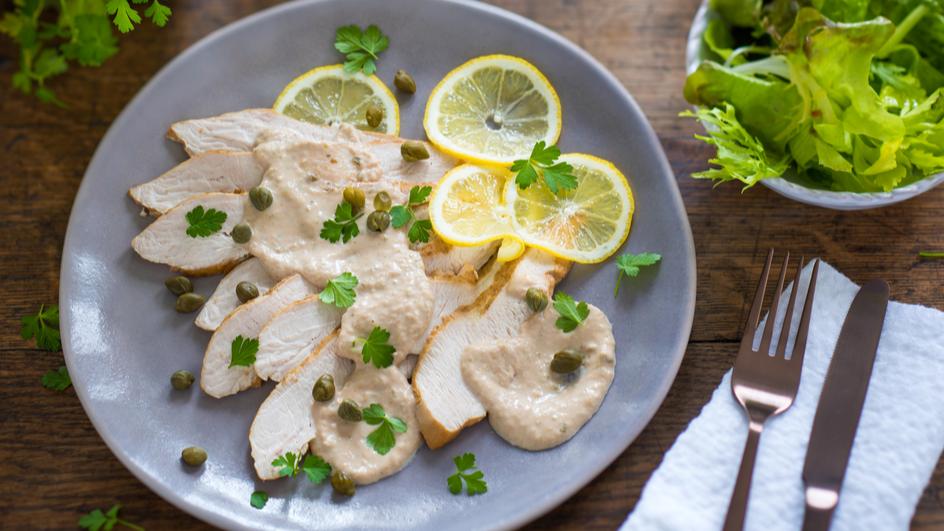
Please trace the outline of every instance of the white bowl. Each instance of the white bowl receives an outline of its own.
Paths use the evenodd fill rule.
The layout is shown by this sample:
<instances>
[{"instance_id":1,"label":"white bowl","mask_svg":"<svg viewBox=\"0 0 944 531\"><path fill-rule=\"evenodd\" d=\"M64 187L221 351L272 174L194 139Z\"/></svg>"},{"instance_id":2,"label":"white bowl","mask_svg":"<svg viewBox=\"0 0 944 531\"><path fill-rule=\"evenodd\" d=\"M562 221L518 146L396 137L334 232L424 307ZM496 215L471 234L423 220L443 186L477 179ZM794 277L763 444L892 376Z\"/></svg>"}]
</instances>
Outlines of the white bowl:
<instances>
[{"instance_id":1,"label":"white bowl","mask_svg":"<svg viewBox=\"0 0 944 531\"><path fill-rule=\"evenodd\" d=\"M760 183L786 197L802 203L838 210L860 210L888 206L914 197L935 187L944 181L944 171L906 186L897 188L889 192L862 193L852 192L838 192L820 189L809 188L782 178L763 179ZM709 21L716 16L708 7L704 1L695 16L689 33L686 51L686 74L692 73L704 59L708 57L708 51L701 38Z\"/></svg>"}]
</instances>

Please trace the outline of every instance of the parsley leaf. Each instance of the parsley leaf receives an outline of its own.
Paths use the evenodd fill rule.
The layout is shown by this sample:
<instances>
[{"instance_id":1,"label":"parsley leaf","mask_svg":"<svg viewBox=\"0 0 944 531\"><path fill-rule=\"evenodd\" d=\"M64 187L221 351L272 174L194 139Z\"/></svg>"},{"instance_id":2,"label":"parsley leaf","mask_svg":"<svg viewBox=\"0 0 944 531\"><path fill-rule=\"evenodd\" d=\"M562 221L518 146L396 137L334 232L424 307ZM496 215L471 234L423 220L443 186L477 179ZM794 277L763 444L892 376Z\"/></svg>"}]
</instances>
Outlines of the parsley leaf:
<instances>
[{"instance_id":1,"label":"parsley leaf","mask_svg":"<svg viewBox=\"0 0 944 531\"><path fill-rule=\"evenodd\" d=\"M449 491L453 494L459 494L462 490L463 479L465 481L467 494L470 496L487 492L487 484L484 479L484 473L479 470L472 472L468 472L475 467L475 454L467 452L458 456L454 457L453 461L456 467L457 472L452 475L447 477L447 484Z\"/></svg>"},{"instance_id":2,"label":"parsley leaf","mask_svg":"<svg viewBox=\"0 0 944 531\"><path fill-rule=\"evenodd\" d=\"M134 25L141 22L140 14L129 4L128 0L108 0L105 5L106 12L110 15L114 15L113 22L121 33L126 33L134 29Z\"/></svg>"},{"instance_id":3,"label":"parsley leaf","mask_svg":"<svg viewBox=\"0 0 944 531\"><path fill-rule=\"evenodd\" d=\"M269 498L268 494L264 491L256 491L251 494L250 501L251 506L257 509L263 509L267 503Z\"/></svg>"},{"instance_id":4,"label":"parsley leaf","mask_svg":"<svg viewBox=\"0 0 944 531\"><path fill-rule=\"evenodd\" d=\"M59 369L50 371L43 375L41 379L41 382L44 387L51 390L62 391L66 389L72 385L71 379L65 366L61 366Z\"/></svg>"},{"instance_id":5,"label":"parsley leaf","mask_svg":"<svg viewBox=\"0 0 944 531\"><path fill-rule=\"evenodd\" d=\"M297 455L292 452L288 452L272 461L271 465L278 468L279 477L294 477L298 474L300 462Z\"/></svg>"},{"instance_id":6,"label":"parsley leaf","mask_svg":"<svg viewBox=\"0 0 944 531\"><path fill-rule=\"evenodd\" d=\"M343 244L356 237L359 233L359 228L356 222L364 213L360 213L354 216L352 205L346 201L342 201L336 208L335 215L333 220L326 220L320 233L320 237L332 243L336 243L340 240Z\"/></svg>"},{"instance_id":7,"label":"parsley leaf","mask_svg":"<svg viewBox=\"0 0 944 531\"><path fill-rule=\"evenodd\" d=\"M511 171L516 173L515 181L521 189L526 189L537 181L539 177L543 177L545 182L552 193L557 194L564 189L575 189L577 185L577 180L573 173L573 167L565 162L554 162L561 155L559 148L555 145L547 147L545 141L540 141L535 144L530 155L529 159L520 159L513 162Z\"/></svg>"},{"instance_id":8,"label":"parsley leaf","mask_svg":"<svg viewBox=\"0 0 944 531\"><path fill-rule=\"evenodd\" d=\"M61 341L59 329L59 310L57 305L41 306L37 315L25 316L21 318L21 337L25 340L34 338L38 347L42 349L54 352L61 350Z\"/></svg>"},{"instance_id":9,"label":"parsley leaf","mask_svg":"<svg viewBox=\"0 0 944 531\"><path fill-rule=\"evenodd\" d=\"M322 458L314 454L308 454L305 458L301 468L306 475L309 481L314 484L320 484L331 475L331 466Z\"/></svg>"},{"instance_id":10,"label":"parsley leaf","mask_svg":"<svg viewBox=\"0 0 944 531\"><path fill-rule=\"evenodd\" d=\"M367 445L381 455L386 455L395 445L395 433L405 433L407 430L407 425L402 419L395 417L388 417L382 406L376 403L372 403L369 407L362 410L363 420L370 425L379 425L378 428L371 432L366 438Z\"/></svg>"},{"instance_id":11,"label":"parsley leaf","mask_svg":"<svg viewBox=\"0 0 944 531\"><path fill-rule=\"evenodd\" d=\"M358 286L358 278L350 272L344 272L328 282L323 290L319 294L319 298L324 304L334 305L339 308L347 308L353 305L356 299L356 293L354 288Z\"/></svg>"},{"instance_id":12,"label":"parsley leaf","mask_svg":"<svg viewBox=\"0 0 944 531\"><path fill-rule=\"evenodd\" d=\"M576 303L574 299L563 292L559 292L554 295L553 302L553 306L560 316L555 322L555 326L559 329L565 332L571 332L589 316L589 309L586 302L582 302Z\"/></svg>"},{"instance_id":13,"label":"parsley leaf","mask_svg":"<svg viewBox=\"0 0 944 531\"><path fill-rule=\"evenodd\" d=\"M344 66L345 71L352 73L361 71L368 76L377 71L375 62L378 58L378 54L388 48L389 40L376 25L370 25L363 31L356 25L337 27L335 47L338 51L346 55Z\"/></svg>"},{"instance_id":14,"label":"parsley leaf","mask_svg":"<svg viewBox=\"0 0 944 531\"><path fill-rule=\"evenodd\" d=\"M154 24L159 27L163 27L167 25L168 20L172 13L172 10L168 7L162 4L158 0L154 0L145 12L145 16L151 19Z\"/></svg>"},{"instance_id":15,"label":"parsley leaf","mask_svg":"<svg viewBox=\"0 0 944 531\"><path fill-rule=\"evenodd\" d=\"M189 225L185 232L192 238L203 237L207 237L215 233L220 231L227 218L227 213L211 208L206 211L202 205L198 205L186 214L186 219Z\"/></svg>"},{"instance_id":16,"label":"parsley leaf","mask_svg":"<svg viewBox=\"0 0 944 531\"><path fill-rule=\"evenodd\" d=\"M250 367L256 360L256 354L259 348L259 343L258 339L248 338L239 335L231 342L231 362L229 367L240 366Z\"/></svg>"},{"instance_id":17,"label":"parsley leaf","mask_svg":"<svg viewBox=\"0 0 944 531\"><path fill-rule=\"evenodd\" d=\"M96 509L80 517L78 521L79 528L87 529L91 531L111 531L117 524L137 531L144 531L143 527L139 526L118 518L118 513L121 508L121 504L116 504L109 509L107 513L103 513L100 509Z\"/></svg>"},{"instance_id":18,"label":"parsley leaf","mask_svg":"<svg viewBox=\"0 0 944 531\"><path fill-rule=\"evenodd\" d=\"M63 44L61 48L67 59L77 60L81 66L101 66L106 59L118 52L117 39L112 32L110 21L104 15L84 14L75 17L72 38L70 42Z\"/></svg>"},{"instance_id":19,"label":"parsley leaf","mask_svg":"<svg viewBox=\"0 0 944 531\"><path fill-rule=\"evenodd\" d=\"M406 204L394 206L390 211L391 223L394 228L401 228L413 222L408 231L408 237L411 243L421 242L425 243L429 242L430 232L433 226L429 220L416 220L413 207L421 205L428 201L429 196L432 190L431 186L413 186L410 191L408 200Z\"/></svg>"},{"instance_id":20,"label":"parsley leaf","mask_svg":"<svg viewBox=\"0 0 944 531\"><path fill-rule=\"evenodd\" d=\"M366 339L356 338L355 345L362 342L362 354L364 363L371 363L377 368L382 368L389 367L393 361L393 355L395 348L389 343L390 333L385 329L378 326L375 326Z\"/></svg>"},{"instance_id":21,"label":"parsley leaf","mask_svg":"<svg viewBox=\"0 0 944 531\"><path fill-rule=\"evenodd\" d=\"M618 269L614 292L614 296L618 295L621 280L624 274L629 277L637 277L641 267L657 264L661 259L661 255L657 253L646 252L636 255L629 253L624 254L618 257L616 263Z\"/></svg>"}]
</instances>

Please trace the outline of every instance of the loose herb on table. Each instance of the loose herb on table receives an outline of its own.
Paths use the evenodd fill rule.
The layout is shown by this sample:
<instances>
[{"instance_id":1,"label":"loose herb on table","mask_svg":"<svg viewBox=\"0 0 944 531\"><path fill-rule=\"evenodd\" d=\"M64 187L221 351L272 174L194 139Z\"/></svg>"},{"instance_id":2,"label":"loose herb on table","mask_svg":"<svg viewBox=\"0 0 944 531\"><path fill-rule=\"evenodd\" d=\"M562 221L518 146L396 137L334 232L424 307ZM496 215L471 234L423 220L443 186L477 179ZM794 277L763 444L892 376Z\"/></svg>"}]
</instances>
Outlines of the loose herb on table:
<instances>
[{"instance_id":1,"label":"loose herb on table","mask_svg":"<svg viewBox=\"0 0 944 531\"><path fill-rule=\"evenodd\" d=\"M139 531L145 531L143 527L134 524L119 518L118 514L121 508L121 504L116 504L107 511L103 513L100 509L96 509L80 517L78 524L79 528L87 529L91 531L111 531L117 524L127 528Z\"/></svg>"},{"instance_id":2,"label":"loose herb on table","mask_svg":"<svg viewBox=\"0 0 944 531\"><path fill-rule=\"evenodd\" d=\"M42 385L47 389L58 391L63 391L72 385L71 379L65 366L61 366L56 370L49 371L42 376L41 381Z\"/></svg>"},{"instance_id":3,"label":"loose herb on table","mask_svg":"<svg viewBox=\"0 0 944 531\"><path fill-rule=\"evenodd\" d=\"M61 350L61 341L59 327L59 310L57 305L41 305L37 314L22 317L21 322L21 336L24 340L35 339L36 344L39 348L53 352Z\"/></svg>"}]
</instances>

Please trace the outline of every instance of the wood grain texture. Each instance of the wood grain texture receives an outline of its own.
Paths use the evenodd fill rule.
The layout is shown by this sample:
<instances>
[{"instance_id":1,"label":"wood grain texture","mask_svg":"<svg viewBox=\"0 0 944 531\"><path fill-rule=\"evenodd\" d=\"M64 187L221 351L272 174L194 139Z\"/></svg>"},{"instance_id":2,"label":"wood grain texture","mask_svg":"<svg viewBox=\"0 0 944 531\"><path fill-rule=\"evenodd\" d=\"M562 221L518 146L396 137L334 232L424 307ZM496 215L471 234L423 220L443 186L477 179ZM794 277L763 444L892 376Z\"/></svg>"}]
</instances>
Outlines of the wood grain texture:
<instances>
[{"instance_id":1,"label":"wood grain texture","mask_svg":"<svg viewBox=\"0 0 944 531\"><path fill-rule=\"evenodd\" d=\"M944 308L944 261L920 261L916 251L944 247L941 214L944 210L944 187L904 204L871 212L839 213L793 203L760 186L743 193L735 186L712 188L711 183L689 179L690 173L703 169L711 150L691 137L698 129L693 122L676 117L685 104L681 96L685 36L699 0L496 0L492 1L558 31L602 61L624 83L649 117L675 170L693 229L698 259L698 287L695 322L685 360L666 401L639 439L595 481L531 527L612 529L624 519L637 500L646 481L680 431L696 415L733 361L734 346L747 311L747 297L758 274L766 247L773 245L799 253L822 256L858 282L878 277L888 279L894 299ZM127 519L153 529L200 529L209 528L156 496L120 465L96 433L71 390L58 394L39 387L40 375L62 364L61 355L33 349L18 337L18 318L57 298L59 262L70 206L93 150L124 105L165 63L200 38L226 24L278 2L271 0L190 0L170 3L175 11L170 25L160 32L147 25L124 37L121 52L100 69L76 68L52 85L71 107L67 110L41 105L12 91L8 82L16 67L16 50L6 38L0 40L0 207L0 267L5 303L0 308L0 505L0 529L74 528L79 514L120 501ZM944 529L944 465L940 463L915 513L914 529Z\"/></svg>"}]
</instances>

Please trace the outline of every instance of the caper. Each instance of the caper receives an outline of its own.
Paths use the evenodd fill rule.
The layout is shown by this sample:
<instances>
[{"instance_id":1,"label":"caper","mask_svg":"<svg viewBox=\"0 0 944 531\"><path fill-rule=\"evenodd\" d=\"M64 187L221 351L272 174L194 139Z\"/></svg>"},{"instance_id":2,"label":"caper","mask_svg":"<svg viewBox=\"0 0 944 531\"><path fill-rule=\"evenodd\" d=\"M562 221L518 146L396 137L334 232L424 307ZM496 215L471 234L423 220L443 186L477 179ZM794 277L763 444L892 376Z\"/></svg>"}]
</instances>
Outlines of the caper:
<instances>
[{"instance_id":1,"label":"caper","mask_svg":"<svg viewBox=\"0 0 944 531\"><path fill-rule=\"evenodd\" d=\"M259 292L256 285L247 281L240 281L237 285L235 290L237 297L242 304L259 296Z\"/></svg>"},{"instance_id":2,"label":"caper","mask_svg":"<svg viewBox=\"0 0 944 531\"><path fill-rule=\"evenodd\" d=\"M247 243L252 238L252 229L247 223L241 222L233 227L231 234L232 239L239 244Z\"/></svg>"},{"instance_id":3,"label":"caper","mask_svg":"<svg viewBox=\"0 0 944 531\"><path fill-rule=\"evenodd\" d=\"M389 211L392 205L392 200L389 194L384 191L380 191L374 196L373 203L375 210L382 211Z\"/></svg>"},{"instance_id":4,"label":"caper","mask_svg":"<svg viewBox=\"0 0 944 531\"><path fill-rule=\"evenodd\" d=\"M342 419L353 422L357 422L361 421L363 417L362 412L357 403L349 399L344 399L338 407L338 414Z\"/></svg>"},{"instance_id":5,"label":"caper","mask_svg":"<svg viewBox=\"0 0 944 531\"><path fill-rule=\"evenodd\" d=\"M366 120L368 124L371 128L376 128L380 125L383 120L384 116L384 112L382 108L375 105L371 105L367 107L365 114Z\"/></svg>"},{"instance_id":6,"label":"caper","mask_svg":"<svg viewBox=\"0 0 944 531\"><path fill-rule=\"evenodd\" d=\"M401 155L403 159L409 162L428 159L430 155L424 143L419 141L406 141L401 146Z\"/></svg>"},{"instance_id":7,"label":"caper","mask_svg":"<svg viewBox=\"0 0 944 531\"><path fill-rule=\"evenodd\" d=\"M390 223L390 214L387 212L378 210L371 213L367 218L366 225L368 229L378 232L382 232L387 229Z\"/></svg>"},{"instance_id":8,"label":"caper","mask_svg":"<svg viewBox=\"0 0 944 531\"><path fill-rule=\"evenodd\" d=\"M271 192L266 188L262 186L256 186L250 190L249 195L250 201L257 210L263 211L270 207L273 201Z\"/></svg>"},{"instance_id":9,"label":"caper","mask_svg":"<svg viewBox=\"0 0 944 531\"><path fill-rule=\"evenodd\" d=\"M351 204L353 213L356 214L364 208L365 204L365 194L361 189L353 187L346 187L343 191L343 198L347 203Z\"/></svg>"},{"instance_id":10,"label":"caper","mask_svg":"<svg viewBox=\"0 0 944 531\"><path fill-rule=\"evenodd\" d=\"M207 459L207 453L202 447L192 446L184 449L181 454L181 458L187 465L195 467L202 465Z\"/></svg>"},{"instance_id":11,"label":"caper","mask_svg":"<svg viewBox=\"0 0 944 531\"><path fill-rule=\"evenodd\" d=\"M526 290L526 301L530 309L535 313L543 311L548 306L548 297L546 291L533 287Z\"/></svg>"},{"instance_id":12,"label":"caper","mask_svg":"<svg viewBox=\"0 0 944 531\"><path fill-rule=\"evenodd\" d=\"M331 475L331 484L334 491L340 494L348 496L354 496L356 488L354 481L345 474L339 470L335 469Z\"/></svg>"},{"instance_id":13,"label":"caper","mask_svg":"<svg viewBox=\"0 0 944 531\"><path fill-rule=\"evenodd\" d=\"M552 371L559 374L567 374L575 371L580 368L583 360L583 355L579 352L570 349L566 349L556 353L550 365Z\"/></svg>"},{"instance_id":14,"label":"caper","mask_svg":"<svg viewBox=\"0 0 944 531\"><path fill-rule=\"evenodd\" d=\"M190 313L195 311L201 307L205 302L205 298L201 295L196 293L191 292L189 293L185 293L179 296L175 304L176 311L182 313Z\"/></svg>"},{"instance_id":15,"label":"caper","mask_svg":"<svg viewBox=\"0 0 944 531\"><path fill-rule=\"evenodd\" d=\"M195 379L194 375L190 371L184 370L180 370L173 373L171 377L171 383L174 389L181 390L187 390L194 383Z\"/></svg>"},{"instance_id":16,"label":"caper","mask_svg":"<svg viewBox=\"0 0 944 531\"><path fill-rule=\"evenodd\" d=\"M331 374L322 374L313 386L312 395L315 401L324 402L330 401L334 397L335 391L335 385L333 377Z\"/></svg>"},{"instance_id":17,"label":"caper","mask_svg":"<svg viewBox=\"0 0 944 531\"><path fill-rule=\"evenodd\" d=\"M394 84L397 89L403 92L411 94L416 93L416 85L414 79L404 70L401 69L396 71L394 79Z\"/></svg>"},{"instance_id":18,"label":"caper","mask_svg":"<svg viewBox=\"0 0 944 531\"><path fill-rule=\"evenodd\" d=\"M168 290L172 292L175 295L183 295L181 294L192 292L193 290L192 282L186 276L175 276L166 279L164 283Z\"/></svg>"}]
</instances>

